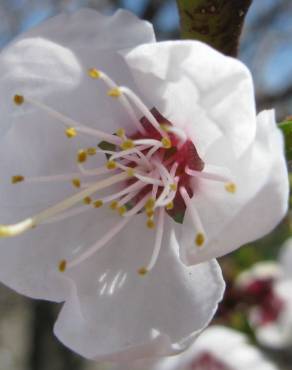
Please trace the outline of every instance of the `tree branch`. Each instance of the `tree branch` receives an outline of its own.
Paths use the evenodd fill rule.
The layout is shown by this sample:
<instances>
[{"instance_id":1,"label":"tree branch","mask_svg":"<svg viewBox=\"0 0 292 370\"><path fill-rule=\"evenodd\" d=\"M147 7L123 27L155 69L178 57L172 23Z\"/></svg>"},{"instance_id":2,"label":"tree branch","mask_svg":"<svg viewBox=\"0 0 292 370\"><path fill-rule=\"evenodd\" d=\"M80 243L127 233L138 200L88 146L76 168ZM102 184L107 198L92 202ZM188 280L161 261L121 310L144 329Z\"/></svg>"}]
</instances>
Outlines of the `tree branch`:
<instances>
[{"instance_id":1,"label":"tree branch","mask_svg":"<svg viewBox=\"0 0 292 370\"><path fill-rule=\"evenodd\" d=\"M247 12L251 4L252 0L177 0L180 15L181 31L182 38L187 39L195 39L205 42L227 55L233 56L237 55L239 40L244 20Z\"/></svg>"}]
</instances>

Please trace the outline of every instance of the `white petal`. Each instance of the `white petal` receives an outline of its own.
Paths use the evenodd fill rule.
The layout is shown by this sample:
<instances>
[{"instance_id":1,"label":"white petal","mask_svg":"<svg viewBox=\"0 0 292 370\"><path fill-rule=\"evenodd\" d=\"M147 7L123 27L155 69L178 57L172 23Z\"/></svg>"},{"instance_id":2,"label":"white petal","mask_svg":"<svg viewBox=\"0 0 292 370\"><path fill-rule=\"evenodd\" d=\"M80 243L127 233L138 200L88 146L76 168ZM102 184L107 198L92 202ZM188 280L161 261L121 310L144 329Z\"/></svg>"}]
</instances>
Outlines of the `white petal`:
<instances>
[{"instance_id":1,"label":"white petal","mask_svg":"<svg viewBox=\"0 0 292 370\"><path fill-rule=\"evenodd\" d=\"M283 141L280 131L275 127L274 111L264 111L258 116L257 135L254 143L249 150L239 161L235 161L231 172L234 176L237 189L236 194L231 194L225 191L224 184L204 180L192 200L199 213L206 232L207 242L203 248L196 248L193 243L194 237L194 232L191 227L192 223L190 217L185 217L182 239L180 243L182 247L182 258L189 264L201 262L213 257L221 256L237 248L243 244L262 237L274 228L285 214L287 210L289 190L286 164L283 152Z\"/></svg>"},{"instance_id":2,"label":"white petal","mask_svg":"<svg viewBox=\"0 0 292 370\"><path fill-rule=\"evenodd\" d=\"M125 56L126 61L134 73L136 82L149 105L154 106L175 125L189 126L193 132L194 142L202 157L210 145L217 140L227 138L236 156L240 156L250 144L254 138L256 128L254 95L252 79L248 70L242 63L232 58L227 57L204 44L197 41L172 41L153 44L143 45L129 51Z\"/></svg>"},{"instance_id":3,"label":"white petal","mask_svg":"<svg viewBox=\"0 0 292 370\"><path fill-rule=\"evenodd\" d=\"M117 53L118 50L135 46L141 43L156 41L150 24L125 11L121 10L110 17L104 16L93 10L84 9L72 14L62 14L47 21L33 30L23 34L11 44L2 51L0 59L1 78L0 89L1 131L10 127L12 123L26 125L28 120L36 120L41 122L46 113L33 110L34 115L29 116L22 114L19 118L19 112L12 103L12 97L17 93L38 99L84 124L102 126L110 130L114 127L118 127L127 121L118 102L114 101L106 95L106 90L101 81L92 81L87 75L87 69L94 67L102 69L116 79L118 84L127 83L131 86L131 78L124 61Z\"/></svg>"},{"instance_id":4,"label":"white petal","mask_svg":"<svg viewBox=\"0 0 292 370\"><path fill-rule=\"evenodd\" d=\"M148 361L139 361L123 366L119 365L111 367L109 365L108 369L113 370L139 370L143 369L152 370L190 370L194 368L198 368L196 361L200 359L200 356L209 355L213 360L218 362L228 369L237 370L275 370L278 368L262 355L262 353L255 347L248 344L248 338L242 334L226 327L212 326L202 332L191 348L181 354L175 356L162 358L152 362ZM202 368L207 368L206 365Z\"/></svg>"},{"instance_id":5,"label":"white petal","mask_svg":"<svg viewBox=\"0 0 292 370\"><path fill-rule=\"evenodd\" d=\"M282 269L283 267L285 277L289 279L292 279L292 272L291 268L292 264L292 240L290 237L284 244L281 248L280 252L279 261L281 265Z\"/></svg>"},{"instance_id":6,"label":"white petal","mask_svg":"<svg viewBox=\"0 0 292 370\"><path fill-rule=\"evenodd\" d=\"M146 230L142 216L137 216L124 233L85 263L67 273L75 281L78 296L74 295L66 303L55 327L55 332L62 342L77 352L87 357L102 360L126 360L175 353L188 345L194 333L204 327L214 314L218 301L222 298L223 283L220 271L215 261L193 267L185 267L178 259L178 246L173 232L166 231L160 256L153 270L143 277L138 275L137 270L149 260L153 243L152 231Z\"/></svg>"}]
</instances>

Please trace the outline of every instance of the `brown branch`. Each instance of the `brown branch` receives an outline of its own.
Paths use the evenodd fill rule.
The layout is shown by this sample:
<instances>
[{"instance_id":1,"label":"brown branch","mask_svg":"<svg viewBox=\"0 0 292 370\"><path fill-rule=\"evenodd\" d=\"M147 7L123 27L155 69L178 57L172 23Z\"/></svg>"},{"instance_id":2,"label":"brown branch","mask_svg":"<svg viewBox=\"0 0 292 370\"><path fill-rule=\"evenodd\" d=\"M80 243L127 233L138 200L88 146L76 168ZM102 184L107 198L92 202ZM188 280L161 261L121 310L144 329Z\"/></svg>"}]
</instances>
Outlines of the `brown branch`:
<instances>
[{"instance_id":1,"label":"brown branch","mask_svg":"<svg viewBox=\"0 0 292 370\"><path fill-rule=\"evenodd\" d=\"M177 0L180 15L181 31L182 38L199 40L205 42L227 55L233 56L237 55L239 40L244 20L247 12L251 4L252 0Z\"/></svg>"}]
</instances>

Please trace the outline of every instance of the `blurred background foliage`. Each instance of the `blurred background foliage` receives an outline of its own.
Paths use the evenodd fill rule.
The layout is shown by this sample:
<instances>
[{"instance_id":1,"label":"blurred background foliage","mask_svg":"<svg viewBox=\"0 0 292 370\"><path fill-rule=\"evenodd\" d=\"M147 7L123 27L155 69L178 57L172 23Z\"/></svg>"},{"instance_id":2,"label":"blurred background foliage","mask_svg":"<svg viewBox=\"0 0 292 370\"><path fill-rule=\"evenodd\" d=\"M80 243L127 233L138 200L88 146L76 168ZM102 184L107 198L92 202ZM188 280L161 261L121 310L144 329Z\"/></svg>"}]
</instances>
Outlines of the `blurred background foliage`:
<instances>
[{"instance_id":1,"label":"blurred background foliage","mask_svg":"<svg viewBox=\"0 0 292 370\"><path fill-rule=\"evenodd\" d=\"M250 69L254 78L258 110L272 107L276 107L279 123L292 113L292 8L292 0L254 0L247 16L242 35L239 57ZM64 348L53 336L52 329L59 307L51 303L28 300L1 286L0 291L0 370L66 370L89 370L98 369L98 365L81 359ZM97 9L106 14L111 14L118 8L126 8L154 24L158 40L179 38L179 20L175 0L30 0L0 0L0 48L4 47L15 36L51 16L63 11L72 11L81 7L89 7ZM253 338L253 334L246 320L245 314L241 309L240 297L232 297L234 279L239 273L259 261L276 259L280 245L290 234L290 214L272 234L257 242L247 246L220 260L227 283L226 297L215 320L246 332ZM282 353L276 359L284 370L292 370L292 365ZM229 315L222 315L227 310ZM269 356L276 355L270 352Z\"/></svg>"}]
</instances>

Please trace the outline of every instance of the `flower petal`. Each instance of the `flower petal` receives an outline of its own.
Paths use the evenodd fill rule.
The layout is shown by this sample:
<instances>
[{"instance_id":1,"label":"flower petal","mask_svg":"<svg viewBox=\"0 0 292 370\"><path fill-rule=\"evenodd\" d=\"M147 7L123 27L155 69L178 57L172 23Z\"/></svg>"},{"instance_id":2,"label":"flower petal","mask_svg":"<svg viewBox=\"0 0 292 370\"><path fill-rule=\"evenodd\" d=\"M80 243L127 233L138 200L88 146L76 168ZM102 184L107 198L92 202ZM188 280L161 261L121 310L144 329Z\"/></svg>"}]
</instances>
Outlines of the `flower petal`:
<instances>
[{"instance_id":1,"label":"flower petal","mask_svg":"<svg viewBox=\"0 0 292 370\"><path fill-rule=\"evenodd\" d=\"M111 126L122 125L126 120L123 116L117 102L113 102L106 94L106 90L101 81L92 81L87 75L87 69L94 67L102 69L121 83L132 80L124 62L117 52L123 48L133 47L141 43L152 42L156 40L150 23L142 21L130 13L122 10L118 11L112 16L104 16L94 10L84 9L72 14L62 14L47 21L34 29L23 34L2 51L0 61L1 78L0 87L1 132L11 127L12 122L26 124L27 116L23 115L19 117L12 102L12 97L16 94L25 95L42 101L83 124L94 125L93 119L97 119L99 128L104 127L110 130ZM29 116L30 120L34 119L41 122L46 113L37 111L36 116ZM117 124L116 114L122 119Z\"/></svg>"},{"instance_id":2,"label":"flower petal","mask_svg":"<svg viewBox=\"0 0 292 370\"><path fill-rule=\"evenodd\" d=\"M173 232L168 229L164 236L164 242L157 264L146 276L139 276L137 270L150 259L153 236L144 226L143 216L137 216L119 238L108 245L85 263L67 272L67 276L74 280L77 290L66 303L56 324L55 333L63 343L86 357L102 360L126 360L175 353L188 345L195 332L206 326L216 310L217 303L221 299L224 285L220 270L215 261L193 267L185 267L178 259L178 246Z\"/></svg>"},{"instance_id":3,"label":"flower petal","mask_svg":"<svg viewBox=\"0 0 292 370\"><path fill-rule=\"evenodd\" d=\"M125 54L125 59L133 72L138 87L150 106L154 106L175 125L189 126L194 134L194 142L201 156L204 160L204 154L210 145L217 140L227 138L236 156L239 157L248 147L254 138L256 128L254 95L252 79L250 73L242 63L232 58L225 56L203 43L196 41L172 41L138 46Z\"/></svg>"},{"instance_id":4,"label":"flower petal","mask_svg":"<svg viewBox=\"0 0 292 370\"><path fill-rule=\"evenodd\" d=\"M198 211L206 232L207 242L203 248L196 248L193 242L194 236L191 227L191 218L186 215L183 227L182 238L180 242L182 249L182 257L187 264L199 263L208 259L221 256L237 248L243 244L264 236L274 228L287 211L289 189L286 164L283 152L283 139L279 131L275 126L274 111L264 111L258 116L257 133L255 142L241 160L235 163L231 169L237 189L236 194L231 194L225 191L224 184L205 180L200 186L199 190L192 199L193 205Z\"/></svg>"}]
</instances>

